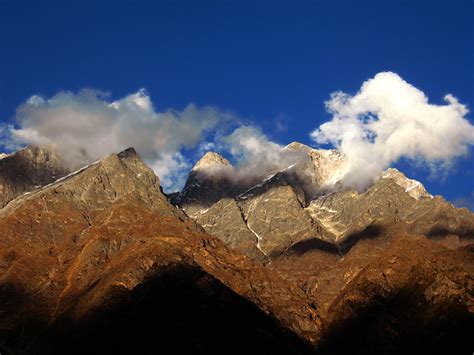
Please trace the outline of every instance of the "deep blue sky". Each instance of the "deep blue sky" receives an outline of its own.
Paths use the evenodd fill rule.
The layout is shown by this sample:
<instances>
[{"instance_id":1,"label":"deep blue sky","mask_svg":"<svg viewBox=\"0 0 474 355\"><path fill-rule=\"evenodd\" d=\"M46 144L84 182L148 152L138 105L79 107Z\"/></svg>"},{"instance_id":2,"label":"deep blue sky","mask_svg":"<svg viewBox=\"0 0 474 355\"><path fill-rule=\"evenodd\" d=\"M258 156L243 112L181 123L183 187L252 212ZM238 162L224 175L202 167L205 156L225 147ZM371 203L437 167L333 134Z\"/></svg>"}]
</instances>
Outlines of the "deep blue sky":
<instances>
[{"instance_id":1,"label":"deep blue sky","mask_svg":"<svg viewBox=\"0 0 474 355\"><path fill-rule=\"evenodd\" d=\"M428 95L430 102L440 103L445 93L452 93L471 108L474 101L474 1L204 1L13 1L0 0L0 121L11 121L18 105L33 94L51 95L61 90L77 90L86 87L110 91L113 97L121 97L143 87L148 90L157 109L172 107L181 108L191 102L201 105L214 105L252 119L260 125L269 136L283 144L295 140L310 143L308 133L331 117L325 112L324 103L332 92L340 90L355 94L363 81L381 71L392 70ZM427 173L401 165L407 173L423 181L432 193L444 195L452 200L473 195L474 159L470 157L460 162L445 182L428 179ZM287 130L277 131L274 124L276 117L287 126Z\"/></svg>"}]
</instances>

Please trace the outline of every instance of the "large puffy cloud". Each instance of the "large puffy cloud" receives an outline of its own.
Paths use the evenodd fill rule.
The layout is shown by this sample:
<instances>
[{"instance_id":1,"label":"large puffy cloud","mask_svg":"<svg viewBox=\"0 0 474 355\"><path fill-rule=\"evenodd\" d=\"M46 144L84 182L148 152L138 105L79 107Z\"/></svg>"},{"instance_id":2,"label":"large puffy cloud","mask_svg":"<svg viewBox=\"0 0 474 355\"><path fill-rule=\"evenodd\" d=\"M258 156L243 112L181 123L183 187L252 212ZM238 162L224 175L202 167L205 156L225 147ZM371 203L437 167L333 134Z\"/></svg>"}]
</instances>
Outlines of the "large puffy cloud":
<instances>
[{"instance_id":1,"label":"large puffy cloud","mask_svg":"<svg viewBox=\"0 0 474 355\"><path fill-rule=\"evenodd\" d=\"M155 110L147 93L143 90L115 101L107 101L107 96L97 91L84 90L79 93L61 92L49 98L34 95L18 109L16 117L19 128L8 127L9 135L8 143L11 149L21 144L33 144L51 146L56 149L63 158L71 164L73 168L101 158L106 155L131 146L135 147L144 159L155 171L161 179L166 190L175 190L181 187L190 164L181 153L182 148L192 149L199 144L210 130L230 119L232 115L211 107L198 108L192 104L180 111L174 110L159 112Z\"/></svg>"},{"instance_id":2,"label":"large puffy cloud","mask_svg":"<svg viewBox=\"0 0 474 355\"><path fill-rule=\"evenodd\" d=\"M347 159L347 171L342 181L347 185L359 189L364 188L386 168L401 158L406 158L426 163L432 167L447 166L451 163L453 158L467 154L469 145L474 144L474 128L465 117L468 112L467 108L451 95L444 96L445 105L430 104L425 94L392 72L382 72L364 83L358 93L353 96L340 92L333 93L326 103L327 110L333 115L332 120L323 124L310 135L319 144L331 144L342 151Z\"/></svg>"}]
</instances>

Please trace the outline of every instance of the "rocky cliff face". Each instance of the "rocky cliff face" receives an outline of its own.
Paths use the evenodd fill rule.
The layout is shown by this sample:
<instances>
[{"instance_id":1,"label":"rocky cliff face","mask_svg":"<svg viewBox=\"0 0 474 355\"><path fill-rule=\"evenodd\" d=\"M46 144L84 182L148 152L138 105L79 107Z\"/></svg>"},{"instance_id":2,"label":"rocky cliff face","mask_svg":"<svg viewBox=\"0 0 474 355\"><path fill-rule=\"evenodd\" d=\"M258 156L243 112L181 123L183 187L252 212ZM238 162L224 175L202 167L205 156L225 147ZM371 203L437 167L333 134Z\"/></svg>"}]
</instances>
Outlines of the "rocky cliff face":
<instances>
[{"instance_id":1,"label":"rocky cliff face","mask_svg":"<svg viewBox=\"0 0 474 355\"><path fill-rule=\"evenodd\" d=\"M117 155L111 155L50 184L18 197L0 210L0 315L0 348L6 353L82 353L86 352L147 351L158 348L166 352L217 352L223 345L242 351L250 346L260 351L285 349L306 352L318 341L320 323L317 312L301 290L243 255L228 248L220 241L208 235L179 209L171 205L161 191L158 179L133 150L129 149Z\"/></svg>"},{"instance_id":2,"label":"rocky cliff face","mask_svg":"<svg viewBox=\"0 0 474 355\"><path fill-rule=\"evenodd\" d=\"M0 208L4 207L7 203L19 195L45 185L68 174L70 170L53 151L44 147L30 146L12 154L0 154Z\"/></svg>"},{"instance_id":3,"label":"rocky cliff face","mask_svg":"<svg viewBox=\"0 0 474 355\"><path fill-rule=\"evenodd\" d=\"M452 243L456 246L472 242L474 235L474 215L466 209L458 209L439 196L433 197L427 193L416 192L417 199L411 195L415 191L405 187L408 179L404 178L401 182L389 177L380 179L365 192L360 194L354 191L344 191L322 196L312 201L306 209L315 221L319 222L323 227L323 235L322 239L337 244L343 244L353 234L363 230L372 224L391 224L403 221L409 225L409 232L416 234L422 234L441 242ZM421 185L416 185L421 191L425 191ZM397 176L401 176L401 172L397 172Z\"/></svg>"}]
</instances>

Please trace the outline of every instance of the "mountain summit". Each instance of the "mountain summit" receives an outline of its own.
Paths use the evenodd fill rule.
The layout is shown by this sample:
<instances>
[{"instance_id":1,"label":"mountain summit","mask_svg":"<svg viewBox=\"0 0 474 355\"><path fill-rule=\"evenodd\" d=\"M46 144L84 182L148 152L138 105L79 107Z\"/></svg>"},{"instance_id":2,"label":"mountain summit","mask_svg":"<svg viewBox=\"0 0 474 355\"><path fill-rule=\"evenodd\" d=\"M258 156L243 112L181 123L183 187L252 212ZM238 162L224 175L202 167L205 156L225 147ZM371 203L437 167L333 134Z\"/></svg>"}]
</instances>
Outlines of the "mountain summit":
<instances>
[{"instance_id":1,"label":"mountain summit","mask_svg":"<svg viewBox=\"0 0 474 355\"><path fill-rule=\"evenodd\" d=\"M213 168L220 167L231 166L230 162L226 159L217 153L209 151L210 152L205 153L201 159L196 163L192 169L193 172L209 170Z\"/></svg>"}]
</instances>

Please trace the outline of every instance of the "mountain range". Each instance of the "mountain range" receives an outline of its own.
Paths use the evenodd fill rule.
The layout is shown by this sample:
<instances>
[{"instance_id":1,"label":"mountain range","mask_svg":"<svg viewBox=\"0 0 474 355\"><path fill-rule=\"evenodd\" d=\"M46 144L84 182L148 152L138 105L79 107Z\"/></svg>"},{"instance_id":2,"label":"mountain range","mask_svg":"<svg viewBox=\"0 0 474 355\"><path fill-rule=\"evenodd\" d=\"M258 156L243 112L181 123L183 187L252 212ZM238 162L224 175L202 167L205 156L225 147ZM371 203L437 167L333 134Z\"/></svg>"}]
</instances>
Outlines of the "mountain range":
<instances>
[{"instance_id":1,"label":"mountain range","mask_svg":"<svg viewBox=\"0 0 474 355\"><path fill-rule=\"evenodd\" d=\"M51 149L31 146L11 154L0 155L0 353L244 353L363 353L394 354L406 351L422 353L472 353L470 337L474 324L474 214L426 191L423 185L395 169L387 169L363 192L344 186L345 157L337 150L317 150L296 142L285 147L296 159L283 167L277 162L263 174L242 175L226 158L209 151L195 164L182 191L167 195L162 191L159 179L131 147L74 171Z\"/></svg>"}]
</instances>

